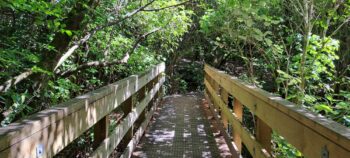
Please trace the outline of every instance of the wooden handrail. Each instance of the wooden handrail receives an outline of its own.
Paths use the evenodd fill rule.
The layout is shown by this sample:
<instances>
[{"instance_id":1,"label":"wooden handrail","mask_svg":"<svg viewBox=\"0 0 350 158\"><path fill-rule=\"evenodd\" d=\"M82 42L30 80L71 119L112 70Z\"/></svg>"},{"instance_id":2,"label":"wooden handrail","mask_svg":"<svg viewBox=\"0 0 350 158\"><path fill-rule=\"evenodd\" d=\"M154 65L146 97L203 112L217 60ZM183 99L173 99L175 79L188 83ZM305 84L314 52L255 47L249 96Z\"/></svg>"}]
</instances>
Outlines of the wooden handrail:
<instances>
[{"instance_id":1,"label":"wooden handrail","mask_svg":"<svg viewBox=\"0 0 350 158\"><path fill-rule=\"evenodd\" d=\"M6 127L0 129L0 157L51 157L55 155L90 128L95 126L95 139L96 149L92 157L104 157L113 151L111 147L115 148L119 144L121 139L125 139L126 132L130 131L129 141L133 140L133 136L143 132L146 124L148 124L149 120L152 115L152 108L157 98L161 96L160 91L162 85L165 79L163 73L166 65L162 62L145 73L138 75L134 75L98 89L43 111L41 111L23 120L13 123ZM108 137L108 116L114 109L128 107L132 110L127 111L124 118L111 135ZM145 119L136 133L129 129L139 128L133 125L141 119ZM132 100L129 104L124 103L128 100ZM137 95L142 98L135 99Z\"/></svg>"},{"instance_id":2,"label":"wooden handrail","mask_svg":"<svg viewBox=\"0 0 350 158\"><path fill-rule=\"evenodd\" d=\"M255 87L247 84L234 77L230 76L224 72L216 69L208 65L205 65L205 78L206 96L213 104L216 111L221 111L221 115L225 118L232 124L234 136L234 141L237 140L239 142L233 142L238 150L241 146L241 139L253 157L271 157L271 132L274 131L284 137L289 143L293 145L307 157L314 158L324 158L328 157L335 158L350 158L350 129L322 116L313 113L302 107L299 107L292 103L282 98ZM257 125L255 130L257 134L253 135L242 125L242 108L238 105L243 105L249 109L255 116ZM233 98L234 102L233 109L229 108L227 103L222 99L223 93L229 93Z\"/></svg>"}]
</instances>

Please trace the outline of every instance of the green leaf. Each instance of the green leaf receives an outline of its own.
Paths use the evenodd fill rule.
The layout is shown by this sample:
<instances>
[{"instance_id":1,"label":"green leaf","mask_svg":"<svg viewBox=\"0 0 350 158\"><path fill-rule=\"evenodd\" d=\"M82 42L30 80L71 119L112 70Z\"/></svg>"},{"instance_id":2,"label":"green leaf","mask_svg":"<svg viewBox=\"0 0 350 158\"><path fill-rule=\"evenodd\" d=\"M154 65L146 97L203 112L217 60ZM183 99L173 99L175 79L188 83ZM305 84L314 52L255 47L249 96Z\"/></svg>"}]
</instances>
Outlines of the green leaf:
<instances>
[{"instance_id":1,"label":"green leaf","mask_svg":"<svg viewBox=\"0 0 350 158\"><path fill-rule=\"evenodd\" d=\"M310 95L305 95L305 98L304 98L307 103L312 103L316 101L317 100L314 96Z\"/></svg>"},{"instance_id":2,"label":"green leaf","mask_svg":"<svg viewBox=\"0 0 350 158\"><path fill-rule=\"evenodd\" d=\"M60 22L58 21L54 21L54 23L55 27L59 27L60 26Z\"/></svg>"},{"instance_id":3,"label":"green leaf","mask_svg":"<svg viewBox=\"0 0 350 158\"><path fill-rule=\"evenodd\" d=\"M65 30L65 32L68 36L72 36L72 32L69 30Z\"/></svg>"},{"instance_id":4,"label":"green leaf","mask_svg":"<svg viewBox=\"0 0 350 158\"><path fill-rule=\"evenodd\" d=\"M270 26L271 24L268 22L264 22L265 27L266 26Z\"/></svg>"},{"instance_id":5,"label":"green leaf","mask_svg":"<svg viewBox=\"0 0 350 158\"><path fill-rule=\"evenodd\" d=\"M35 66L31 68L34 73L43 73L49 75L53 75L53 73L49 71L48 71L36 66Z\"/></svg>"},{"instance_id":6,"label":"green leaf","mask_svg":"<svg viewBox=\"0 0 350 158\"><path fill-rule=\"evenodd\" d=\"M266 44L269 46L271 46L273 42L269 39L267 38L264 39Z\"/></svg>"},{"instance_id":7,"label":"green leaf","mask_svg":"<svg viewBox=\"0 0 350 158\"><path fill-rule=\"evenodd\" d=\"M333 101L334 100L332 96L330 95L326 95L326 97L329 101Z\"/></svg>"},{"instance_id":8,"label":"green leaf","mask_svg":"<svg viewBox=\"0 0 350 158\"><path fill-rule=\"evenodd\" d=\"M335 106L338 108L342 109L346 109L350 108L350 103L348 102L340 102Z\"/></svg>"},{"instance_id":9,"label":"green leaf","mask_svg":"<svg viewBox=\"0 0 350 158\"><path fill-rule=\"evenodd\" d=\"M251 27L253 24L252 18L251 20L250 18L246 20L245 21L248 27Z\"/></svg>"},{"instance_id":10,"label":"green leaf","mask_svg":"<svg viewBox=\"0 0 350 158\"><path fill-rule=\"evenodd\" d=\"M320 105L316 105L314 108L319 111L323 111L327 113L333 113L334 112L332 108L325 104L318 104Z\"/></svg>"},{"instance_id":11,"label":"green leaf","mask_svg":"<svg viewBox=\"0 0 350 158\"><path fill-rule=\"evenodd\" d=\"M295 156L300 157L302 157L302 153L299 151L297 151Z\"/></svg>"}]
</instances>

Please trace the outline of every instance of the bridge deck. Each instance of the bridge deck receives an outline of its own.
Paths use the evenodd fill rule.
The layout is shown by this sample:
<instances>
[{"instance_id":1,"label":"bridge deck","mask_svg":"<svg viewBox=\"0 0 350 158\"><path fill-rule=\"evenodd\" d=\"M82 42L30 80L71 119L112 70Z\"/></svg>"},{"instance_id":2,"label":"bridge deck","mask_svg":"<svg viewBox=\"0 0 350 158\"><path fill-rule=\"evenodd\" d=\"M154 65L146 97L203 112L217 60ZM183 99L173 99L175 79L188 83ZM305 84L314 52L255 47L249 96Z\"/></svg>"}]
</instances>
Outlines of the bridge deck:
<instances>
[{"instance_id":1,"label":"bridge deck","mask_svg":"<svg viewBox=\"0 0 350 158\"><path fill-rule=\"evenodd\" d=\"M171 158L176 157L221 157L209 122L202 107L201 102L202 98L195 95L186 95L184 96L176 95L168 97L164 97L164 102L158 114L155 115L155 119L151 124L149 128L133 153L134 158L142 157L143 158L167 157Z\"/></svg>"}]
</instances>

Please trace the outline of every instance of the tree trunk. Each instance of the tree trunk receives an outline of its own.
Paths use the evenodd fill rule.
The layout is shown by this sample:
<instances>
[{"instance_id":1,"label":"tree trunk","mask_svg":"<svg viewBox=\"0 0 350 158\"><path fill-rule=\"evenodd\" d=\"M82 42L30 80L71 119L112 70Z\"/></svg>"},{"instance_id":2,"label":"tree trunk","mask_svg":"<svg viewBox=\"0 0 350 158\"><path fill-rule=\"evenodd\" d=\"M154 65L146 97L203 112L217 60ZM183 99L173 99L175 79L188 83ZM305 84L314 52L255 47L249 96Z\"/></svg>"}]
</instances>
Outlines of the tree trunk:
<instances>
[{"instance_id":1,"label":"tree trunk","mask_svg":"<svg viewBox=\"0 0 350 158\"><path fill-rule=\"evenodd\" d=\"M50 45L54 47L54 49L47 50L43 52L42 51L43 57L43 58L39 64L40 68L50 72L53 72L54 68L57 64L59 60L62 55L67 49L72 39L72 36L68 36L66 33L62 32L57 32L55 35L53 40ZM82 23L84 19L84 18L88 12L88 8L84 7L84 2L79 1L67 16L68 18L64 20L63 24L67 25L65 29L74 32L72 31L77 31L81 30L85 27L87 23ZM44 73L39 73L41 74L34 75L33 78L36 82L34 86L36 90L37 89L41 89L45 88L50 77L49 75ZM99 4L99 0L87 0L89 1L85 2L90 8L94 8Z\"/></svg>"}]
</instances>

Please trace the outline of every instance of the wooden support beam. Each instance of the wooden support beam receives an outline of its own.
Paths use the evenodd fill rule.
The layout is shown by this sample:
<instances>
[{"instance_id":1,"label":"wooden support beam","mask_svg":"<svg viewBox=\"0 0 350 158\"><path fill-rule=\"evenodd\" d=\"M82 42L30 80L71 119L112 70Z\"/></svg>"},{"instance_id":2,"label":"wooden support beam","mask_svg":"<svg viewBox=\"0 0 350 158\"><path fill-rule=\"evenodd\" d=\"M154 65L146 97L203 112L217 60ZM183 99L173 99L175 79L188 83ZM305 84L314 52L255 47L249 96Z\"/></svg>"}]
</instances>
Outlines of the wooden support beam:
<instances>
[{"instance_id":1,"label":"wooden support beam","mask_svg":"<svg viewBox=\"0 0 350 158\"><path fill-rule=\"evenodd\" d=\"M220 93L220 95L226 106L228 106L228 94L226 90L225 92L225 90L221 88ZM226 131L227 133L228 131L228 120L226 116L224 115L222 115L222 120L224 127Z\"/></svg>"},{"instance_id":2,"label":"wooden support beam","mask_svg":"<svg viewBox=\"0 0 350 158\"><path fill-rule=\"evenodd\" d=\"M135 95L132 96L124 102L121 108L121 110L122 110L124 114L123 117L123 121L127 121L127 119L125 119L133 109L134 107L135 100L137 99ZM135 125L131 124L128 131L127 132L123 138L120 145L122 149L126 147L128 142L132 139L133 135L134 126Z\"/></svg>"},{"instance_id":3,"label":"wooden support beam","mask_svg":"<svg viewBox=\"0 0 350 158\"><path fill-rule=\"evenodd\" d=\"M146 88L147 85L143 87L137 92L137 101L135 102L140 102L145 96L146 95L146 91L147 87Z\"/></svg>"},{"instance_id":4,"label":"wooden support beam","mask_svg":"<svg viewBox=\"0 0 350 158\"><path fill-rule=\"evenodd\" d=\"M272 133L272 129L264 122L259 118L257 116L256 123L257 123L256 128L256 138L257 140L267 152L271 154L272 150L271 149L272 144L271 141Z\"/></svg>"},{"instance_id":5,"label":"wooden support beam","mask_svg":"<svg viewBox=\"0 0 350 158\"><path fill-rule=\"evenodd\" d=\"M150 110L146 116L145 114L144 120L137 131L135 133L133 137L130 141L120 157L121 158L130 158L132 156L132 152L135 150L136 146L139 142L142 137L142 136L146 129L152 117L153 117L154 111L156 111L157 105L155 104L150 104L153 105L150 109Z\"/></svg>"},{"instance_id":6,"label":"wooden support beam","mask_svg":"<svg viewBox=\"0 0 350 158\"><path fill-rule=\"evenodd\" d=\"M213 85L212 83L214 89L217 94L220 94L220 88L221 90L219 83L218 83L214 80L212 81Z\"/></svg>"},{"instance_id":7,"label":"wooden support beam","mask_svg":"<svg viewBox=\"0 0 350 158\"><path fill-rule=\"evenodd\" d=\"M108 135L109 129L108 131L109 124L109 120L108 116L105 116L94 125L94 135L93 148L95 149L99 146L102 141L108 137Z\"/></svg>"},{"instance_id":8,"label":"wooden support beam","mask_svg":"<svg viewBox=\"0 0 350 158\"><path fill-rule=\"evenodd\" d=\"M217 111L217 107L215 107L210 98L210 95L208 90L206 90L205 93L205 97L210 110L215 119L218 124L218 127L220 132L223 136L232 155L232 158L238 158L240 157L238 152L235 149L232 143L231 142L230 136L225 131L225 129L221 121L220 120L219 115Z\"/></svg>"},{"instance_id":9,"label":"wooden support beam","mask_svg":"<svg viewBox=\"0 0 350 158\"><path fill-rule=\"evenodd\" d=\"M271 157L263 148L260 143L257 142L255 137L249 132L249 130L244 127L243 127L242 123L237 117L234 113L232 113L222 100L215 92L215 91L211 85L206 81L205 82L205 83L208 93L210 99L213 103L213 104L218 106L222 109L223 115L227 115L226 116L233 125L234 131L235 132L239 135L241 139L244 143L248 150L254 158L266 158Z\"/></svg>"},{"instance_id":10,"label":"wooden support beam","mask_svg":"<svg viewBox=\"0 0 350 158\"><path fill-rule=\"evenodd\" d=\"M127 137L129 130L149 104L150 102L155 96L158 92L161 86L164 82L166 78L162 78L154 87L145 97L139 104L135 106L134 110L133 110L129 113L127 115L123 120L115 129L108 138L105 139L101 144L94 152L91 157L96 158L104 158L109 156L119 144L123 138L123 137ZM125 143L128 145L128 143L131 139Z\"/></svg>"},{"instance_id":11,"label":"wooden support beam","mask_svg":"<svg viewBox=\"0 0 350 158\"><path fill-rule=\"evenodd\" d=\"M243 116L243 105L235 98L234 97L233 106L233 111L239 121L242 122ZM240 129L235 129L233 126L233 139L236 146L240 153L242 152L242 142L241 138L239 134L240 133L236 131Z\"/></svg>"}]
</instances>

